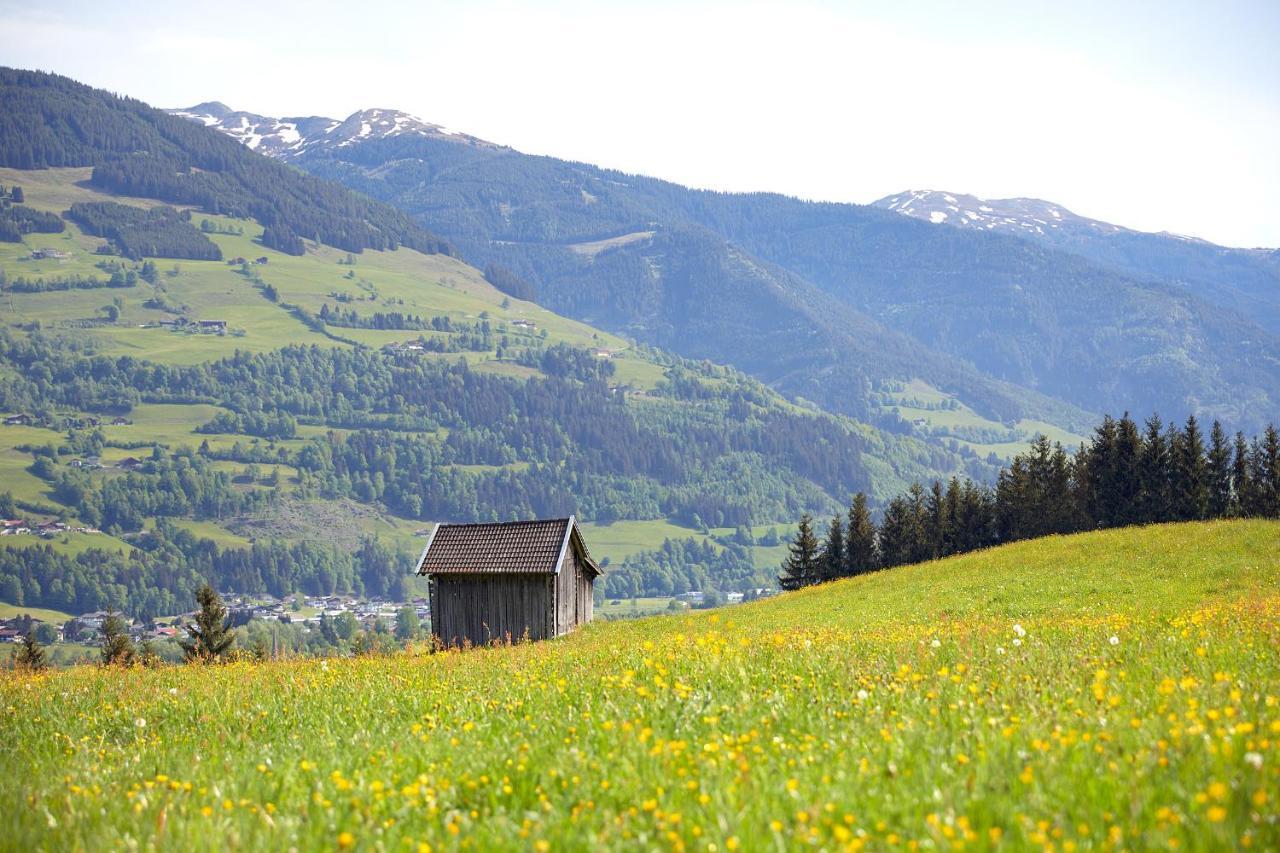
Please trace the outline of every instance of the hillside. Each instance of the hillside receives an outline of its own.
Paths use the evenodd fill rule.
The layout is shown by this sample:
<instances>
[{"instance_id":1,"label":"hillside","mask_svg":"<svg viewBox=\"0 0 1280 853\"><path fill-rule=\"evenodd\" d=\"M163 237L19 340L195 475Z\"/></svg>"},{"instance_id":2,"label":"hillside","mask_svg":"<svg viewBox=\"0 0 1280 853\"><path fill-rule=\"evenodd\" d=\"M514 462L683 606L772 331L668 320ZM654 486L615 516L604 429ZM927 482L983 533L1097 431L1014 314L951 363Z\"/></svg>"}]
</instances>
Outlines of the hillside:
<instances>
[{"instance_id":1,"label":"hillside","mask_svg":"<svg viewBox=\"0 0 1280 853\"><path fill-rule=\"evenodd\" d=\"M1011 234L1075 254L1131 275L1175 282L1212 303L1243 314L1272 335L1280 334L1280 269L1270 259L1268 250L1227 248L1194 238L1168 233L1146 233L1075 214L1063 206L1037 199L981 199L971 195L938 191L912 191L882 198L872 205L915 218L958 227Z\"/></svg>"},{"instance_id":2,"label":"hillside","mask_svg":"<svg viewBox=\"0 0 1280 853\"><path fill-rule=\"evenodd\" d=\"M6 538L0 551L0 601L83 612L110 606L155 615L184 610L201 575L227 590L280 594L292 590L407 595L403 570L431 522L575 513L593 524L592 546L618 568L658 551L668 539L694 542L657 573L612 572L614 596L670 595L692 588L748 589L769 582L780 558L775 531L806 509L832 513L858 488L884 498L913 479L954 472L985 473L979 444L959 453L794 405L738 372L640 346L496 290L479 271L446 254L368 248L358 255L312 241L296 256L263 245L264 226L252 219L178 210L162 220L208 242L222 260L121 256L119 244L60 214L79 208L133 216L166 208L160 200L112 193L94 186L91 168L0 169L0 187L22 187L22 208L52 217L61 231L28 232L0 245L0 413L27 421L0 426L0 498L12 497L15 516L101 530Z\"/></svg>"},{"instance_id":3,"label":"hillside","mask_svg":"<svg viewBox=\"0 0 1280 853\"><path fill-rule=\"evenodd\" d=\"M31 807L5 810L0 824L18 847L207 846L209 838L231 838L248 847L477 848L790 847L995 846L1273 848L1278 844L1280 693L1280 524L1240 521L1136 528L1039 540L852 579L727 611L591 626L563 640L511 648L432 655L107 672L94 668L1 680L0 793Z\"/></svg>"},{"instance_id":4,"label":"hillside","mask_svg":"<svg viewBox=\"0 0 1280 853\"><path fill-rule=\"evenodd\" d=\"M1038 243L994 230L947 227L860 205L809 203L768 193L738 195L696 191L658 180L532 155L397 118L396 132L347 135L331 143L321 133L279 154L298 166L394 204L453 242L474 263L505 265L536 288L542 304L693 356L704 351L767 380L783 391L865 419L880 411L874 397L882 383L923 382L990 419L1010 424L1032 418L1073 428L1090 419L1079 411L1188 411L1252 431L1280 412L1280 347L1275 266L1260 253L1234 252L1139 234L1124 238L1081 230ZM786 338L791 346L757 345L744 328L769 341ZM740 294L742 302L727 310L722 293ZM796 336L796 317L805 315L807 336ZM220 127L217 117L202 112L201 122Z\"/></svg>"}]
</instances>

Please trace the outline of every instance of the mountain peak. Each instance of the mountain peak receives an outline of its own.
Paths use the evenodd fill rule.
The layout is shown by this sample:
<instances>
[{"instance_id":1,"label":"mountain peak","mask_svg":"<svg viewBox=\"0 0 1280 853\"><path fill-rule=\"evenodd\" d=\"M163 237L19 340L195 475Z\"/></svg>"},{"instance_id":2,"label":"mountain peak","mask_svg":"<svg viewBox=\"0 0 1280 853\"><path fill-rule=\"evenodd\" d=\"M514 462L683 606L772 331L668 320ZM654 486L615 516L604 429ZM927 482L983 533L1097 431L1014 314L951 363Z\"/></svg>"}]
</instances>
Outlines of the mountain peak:
<instances>
[{"instance_id":1,"label":"mountain peak","mask_svg":"<svg viewBox=\"0 0 1280 853\"><path fill-rule=\"evenodd\" d=\"M872 206L935 223L981 230L1040 236L1065 229L1087 228L1100 233L1114 233L1128 230L1115 225L1079 216L1059 204L1032 198L984 199L972 195L935 190L912 190L884 197L874 202Z\"/></svg>"},{"instance_id":2,"label":"mountain peak","mask_svg":"<svg viewBox=\"0 0 1280 853\"><path fill-rule=\"evenodd\" d=\"M235 110L220 102L212 101L186 108L168 110L173 114L222 131L250 148L270 156L289 159L316 149L341 148L368 141L409 134L486 147L497 147L482 140L421 119L403 111L385 108L370 108L356 111L343 120L317 116L273 118Z\"/></svg>"}]
</instances>

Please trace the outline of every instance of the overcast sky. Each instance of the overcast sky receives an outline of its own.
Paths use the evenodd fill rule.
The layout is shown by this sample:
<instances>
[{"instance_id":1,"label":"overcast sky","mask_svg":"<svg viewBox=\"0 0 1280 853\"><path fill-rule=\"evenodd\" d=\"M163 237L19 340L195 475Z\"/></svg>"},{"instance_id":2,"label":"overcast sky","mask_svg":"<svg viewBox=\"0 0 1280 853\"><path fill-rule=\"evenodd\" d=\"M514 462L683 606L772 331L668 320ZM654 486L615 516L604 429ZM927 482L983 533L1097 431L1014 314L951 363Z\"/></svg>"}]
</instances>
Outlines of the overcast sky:
<instances>
[{"instance_id":1,"label":"overcast sky","mask_svg":"<svg viewBox=\"0 0 1280 853\"><path fill-rule=\"evenodd\" d=\"M865 202L905 189L947 189L986 197L1031 196L1054 200L1078 213L1145 230L1190 234L1233 246L1280 245L1280 1L1051 2L672 3L516 3L250 2L0 2L0 64L54 71L162 106L186 106L209 99L265 115L345 115L364 107L394 108L525 151L580 160L714 189L779 191L808 198Z\"/></svg>"}]
</instances>

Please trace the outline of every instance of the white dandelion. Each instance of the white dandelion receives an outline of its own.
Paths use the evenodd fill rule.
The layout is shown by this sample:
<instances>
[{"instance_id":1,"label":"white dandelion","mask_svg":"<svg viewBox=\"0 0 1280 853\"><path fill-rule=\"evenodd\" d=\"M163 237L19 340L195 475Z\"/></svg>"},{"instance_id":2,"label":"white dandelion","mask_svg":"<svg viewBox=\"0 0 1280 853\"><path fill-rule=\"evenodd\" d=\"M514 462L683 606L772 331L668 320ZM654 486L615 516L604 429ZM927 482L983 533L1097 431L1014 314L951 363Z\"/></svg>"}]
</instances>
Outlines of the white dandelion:
<instances>
[{"instance_id":1,"label":"white dandelion","mask_svg":"<svg viewBox=\"0 0 1280 853\"><path fill-rule=\"evenodd\" d=\"M1117 646L1120 642L1118 637L1113 635L1109 639L1109 643L1113 646Z\"/></svg>"}]
</instances>

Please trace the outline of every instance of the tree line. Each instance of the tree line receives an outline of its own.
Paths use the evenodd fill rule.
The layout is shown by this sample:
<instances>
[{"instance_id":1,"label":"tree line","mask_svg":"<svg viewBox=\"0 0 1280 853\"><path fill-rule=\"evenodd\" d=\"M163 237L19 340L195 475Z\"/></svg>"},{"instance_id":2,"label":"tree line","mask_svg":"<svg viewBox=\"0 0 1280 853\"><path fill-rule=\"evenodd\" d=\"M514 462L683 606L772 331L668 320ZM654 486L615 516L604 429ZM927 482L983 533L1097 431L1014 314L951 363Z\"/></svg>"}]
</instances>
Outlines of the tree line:
<instances>
[{"instance_id":1,"label":"tree line","mask_svg":"<svg viewBox=\"0 0 1280 853\"><path fill-rule=\"evenodd\" d=\"M878 524L872 519L864 493L856 494L846 517L834 516L824 531L815 531L812 517L803 515L778 581L785 590L889 567L923 561L1023 539L1129 525L1239 517L1280 518L1280 435L1273 424L1251 440L1238 431L1233 438L1215 420L1207 438L1194 415L1180 426L1153 415L1140 427L1127 413L1118 420L1108 416L1074 454L1042 435L1000 471L994 487L953 478L945 485L935 480L928 490L918 483L888 503Z\"/></svg>"},{"instance_id":2,"label":"tree line","mask_svg":"<svg viewBox=\"0 0 1280 853\"><path fill-rule=\"evenodd\" d=\"M110 202L80 202L72 205L67 212L67 217L78 224L85 233L110 240L115 251L127 258L139 261L143 256L203 260L222 260L222 253L219 247L190 223L190 212L163 206L147 209Z\"/></svg>"}]
</instances>

